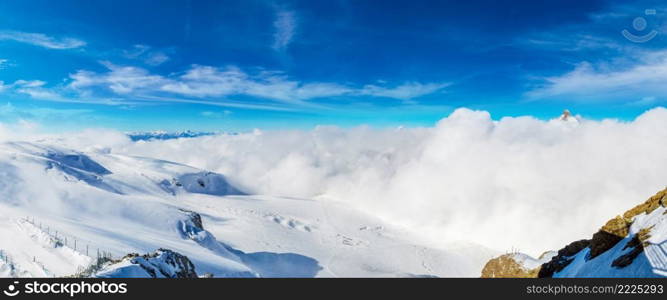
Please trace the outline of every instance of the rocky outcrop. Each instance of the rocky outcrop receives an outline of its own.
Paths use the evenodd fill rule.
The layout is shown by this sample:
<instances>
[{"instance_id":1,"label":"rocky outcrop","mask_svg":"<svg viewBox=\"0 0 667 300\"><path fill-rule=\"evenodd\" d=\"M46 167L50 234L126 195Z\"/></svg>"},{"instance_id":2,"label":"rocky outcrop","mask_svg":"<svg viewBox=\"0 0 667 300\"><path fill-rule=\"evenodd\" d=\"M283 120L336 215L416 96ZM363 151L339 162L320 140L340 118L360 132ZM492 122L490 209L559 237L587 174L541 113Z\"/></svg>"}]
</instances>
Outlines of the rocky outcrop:
<instances>
[{"instance_id":1,"label":"rocky outcrop","mask_svg":"<svg viewBox=\"0 0 667 300\"><path fill-rule=\"evenodd\" d=\"M191 240L203 247L221 256L242 264L243 264L243 260L230 250L232 250L216 240L218 239L205 229L200 214L195 212L183 209L179 209L186 217L178 222L178 230L182 238ZM236 274L240 277L257 277L257 274L249 270L247 272L243 272Z\"/></svg>"},{"instance_id":2,"label":"rocky outcrop","mask_svg":"<svg viewBox=\"0 0 667 300\"><path fill-rule=\"evenodd\" d=\"M199 232L204 230L203 222L200 214L189 210L183 209L178 209L186 215L186 219L179 222L181 234L185 236L195 235Z\"/></svg>"},{"instance_id":3,"label":"rocky outcrop","mask_svg":"<svg viewBox=\"0 0 667 300\"><path fill-rule=\"evenodd\" d=\"M572 243L566 246L558 251L556 256L553 256L551 260L541 266L537 274L537 277L551 277L555 272L559 272L571 263L574 255L590 245L590 240L580 240Z\"/></svg>"},{"instance_id":4,"label":"rocky outcrop","mask_svg":"<svg viewBox=\"0 0 667 300\"><path fill-rule=\"evenodd\" d=\"M594 258L615 246L619 242L628 236L630 228L633 222L633 218L642 214L648 214L652 212L660 206L667 207L667 189L666 189L659 192L644 202L627 211L621 216L617 216L609 221L596 233L593 236L590 247L590 259Z\"/></svg>"},{"instance_id":5,"label":"rocky outcrop","mask_svg":"<svg viewBox=\"0 0 667 300\"><path fill-rule=\"evenodd\" d=\"M622 268L627 266L631 264L634 260L640 254L644 251L644 247L647 246L647 241L650 236L650 231L653 227L646 228L641 229L638 233L634 235L632 239L624 246L623 251L629 248L633 250L619 257L612 262L612 267Z\"/></svg>"},{"instance_id":6,"label":"rocky outcrop","mask_svg":"<svg viewBox=\"0 0 667 300\"><path fill-rule=\"evenodd\" d=\"M191 173L183 174L170 180L162 180L159 184L162 189L169 193L174 194L179 190L183 190L190 193L206 194L218 196L237 195L244 195L244 193L229 183L224 175L211 172L201 172L197 173Z\"/></svg>"},{"instance_id":7,"label":"rocky outcrop","mask_svg":"<svg viewBox=\"0 0 667 300\"><path fill-rule=\"evenodd\" d=\"M154 278L198 278L194 264L185 256L171 250L161 248L152 253L141 255L135 253L129 254L117 261L113 261L96 274L94 277L111 278L145 277Z\"/></svg>"},{"instance_id":8,"label":"rocky outcrop","mask_svg":"<svg viewBox=\"0 0 667 300\"><path fill-rule=\"evenodd\" d=\"M575 259L575 257L580 257L584 264L604 254L614 247L614 251L611 255L606 255L605 261L609 259L605 264L610 268L622 269L632 264L648 245L648 240L651 236L651 231L656 224L639 223L631 230L637 216L650 214L660 207L667 207L667 189L664 189L640 204L627 211L622 215L616 216L608 221L589 239L585 239L573 242L558 251L557 255L553 256L549 261L543 264L536 269L527 269L510 256L504 255L493 259L489 261L482 272L482 277L530 277L534 274L538 277L551 277L567 268ZM588 249L584 259L580 251ZM620 241L624 241L625 245L621 248ZM666 209L662 215L667 215Z\"/></svg>"},{"instance_id":9,"label":"rocky outcrop","mask_svg":"<svg viewBox=\"0 0 667 300\"><path fill-rule=\"evenodd\" d=\"M193 263L185 256L173 251L166 249L160 249L153 253L134 257L131 261L134 263L138 264L145 270L154 277L179 278L196 278L198 277Z\"/></svg>"},{"instance_id":10,"label":"rocky outcrop","mask_svg":"<svg viewBox=\"0 0 667 300\"><path fill-rule=\"evenodd\" d=\"M588 245L589 251L587 261L597 257L616 246L621 241L629 237L630 233L630 229L634 221L635 217L644 214L649 214L659 207L667 207L667 189L664 189L640 204L627 211L621 216L617 216L606 223L593 236ZM640 229L623 248L623 250L632 249L614 259L610 267L623 268L631 264L644 250L645 242L650 236L650 231L653 227ZM559 272L570 263L572 259L567 256L554 257L554 260L542 266L542 270L539 274L539 277L551 277L555 272ZM575 247L574 250L579 250L574 253L569 252L571 256L584 249L586 247Z\"/></svg>"},{"instance_id":11,"label":"rocky outcrop","mask_svg":"<svg viewBox=\"0 0 667 300\"><path fill-rule=\"evenodd\" d=\"M532 278L537 277L540 267L530 269L525 266L516 259L514 254L504 254L487 262L482 271L481 278Z\"/></svg>"}]
</instances>

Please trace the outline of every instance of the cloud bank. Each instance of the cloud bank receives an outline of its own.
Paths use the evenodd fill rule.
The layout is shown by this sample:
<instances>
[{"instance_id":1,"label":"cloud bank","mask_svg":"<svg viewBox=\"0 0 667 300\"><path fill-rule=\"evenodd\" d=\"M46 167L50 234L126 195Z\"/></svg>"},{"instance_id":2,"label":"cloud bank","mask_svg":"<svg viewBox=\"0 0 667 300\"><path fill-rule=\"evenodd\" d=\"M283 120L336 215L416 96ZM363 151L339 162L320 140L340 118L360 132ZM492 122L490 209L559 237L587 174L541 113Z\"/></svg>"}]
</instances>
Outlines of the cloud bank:
<instances>
[{"instance_id":1,"label":"cloud bank","mask_svg":"<svg viewBox=\"0 0 667 300\"><path fill-rule=\"evenodd\" d=\"M434 241L445 243L454 240L474 241L499 250L515 248L537 255L546 250L558 249L574 239L587 238L607 220L642 201L667 184L667 109L656 107L631 122L583 120L577 127L556 120L543 121L528 117L506 118L494 122L487 112L459 109L430 128L390 129L319 127L311 131L256 131L248 134L208 136L200 138L118 144L112 148L115 152L167 159L226 174L233 183L252 193L315 198L321 201L340 201L404 226Z\"/></svg>"}]
</instances>

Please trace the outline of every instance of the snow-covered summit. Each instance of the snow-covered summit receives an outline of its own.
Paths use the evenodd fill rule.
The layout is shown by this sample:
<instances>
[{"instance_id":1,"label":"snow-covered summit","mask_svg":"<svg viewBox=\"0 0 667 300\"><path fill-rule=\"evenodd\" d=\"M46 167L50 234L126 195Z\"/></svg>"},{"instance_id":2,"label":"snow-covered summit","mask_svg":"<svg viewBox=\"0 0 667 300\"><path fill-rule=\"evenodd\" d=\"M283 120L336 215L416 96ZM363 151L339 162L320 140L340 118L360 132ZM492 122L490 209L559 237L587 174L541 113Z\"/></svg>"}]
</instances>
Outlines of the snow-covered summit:
<instances>
[{"instance_id":1,"label":"snow-covered summit","mask_svg":"<svg viewBox=\"0 0 667 300\"><path fill-rule=\"evenodd\" d=\"M558 119L558 121L568 124L574 125L578 125L579 123L578 117L571 114L571 112L567 109L566 108Z\"/></svg>"}]
</instances>

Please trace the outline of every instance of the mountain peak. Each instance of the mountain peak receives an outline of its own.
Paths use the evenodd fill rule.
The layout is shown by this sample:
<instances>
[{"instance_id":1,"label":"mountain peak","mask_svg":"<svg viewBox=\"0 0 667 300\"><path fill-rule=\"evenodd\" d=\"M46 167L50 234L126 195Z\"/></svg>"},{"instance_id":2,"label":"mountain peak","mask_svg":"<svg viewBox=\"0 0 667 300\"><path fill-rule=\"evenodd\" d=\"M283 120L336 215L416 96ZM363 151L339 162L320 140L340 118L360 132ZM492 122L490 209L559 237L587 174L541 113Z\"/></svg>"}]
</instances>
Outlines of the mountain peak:
<instances>
[{"instance_id":1,"label":"mountain peak","mask_svg":"<svg viewBox=\"0 0 667 300\"><path fill-rule=\"evenodd\" d=\"M561 115L558 119L559 120L563 122L572 123L578 123L578 118L571 113L568 109L565 109Z\"/></svg>"}]
</instances>

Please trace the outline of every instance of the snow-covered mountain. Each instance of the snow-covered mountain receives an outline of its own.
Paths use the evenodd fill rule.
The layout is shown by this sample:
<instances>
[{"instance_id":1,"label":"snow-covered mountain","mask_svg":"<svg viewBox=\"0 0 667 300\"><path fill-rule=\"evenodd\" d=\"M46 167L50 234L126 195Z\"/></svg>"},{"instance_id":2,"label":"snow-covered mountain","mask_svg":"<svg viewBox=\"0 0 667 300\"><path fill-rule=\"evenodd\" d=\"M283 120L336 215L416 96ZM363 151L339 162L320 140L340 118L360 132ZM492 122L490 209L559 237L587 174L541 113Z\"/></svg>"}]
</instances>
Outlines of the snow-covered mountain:
<instances>
[{"instance_id":1,"label":"snow-covered mountain","mask_svg":"<svg viewBox=\"0 0 667 300\"><path fill-rule=\"evenodd\" d=\"M324 198L311 199L250 195L239 189L223 175L164 160L116 154L104 149L77 151L59 146L54 142L0 142L0 277L94 276L103 277L189 277L195 276L239 277L434 276L476 276L484 262L497 253L478 245L465 243L452 244L445 249L433 247L402 230L340 203Z\"/></svg>"},{"instance_id":2,"label":"snow-covered mountain","mask_svg":"<svg viewBox=\"0 0 667 300\"><path fill-rule=\"evenodd\" d=\"M513 253L502 255L491 260L487 263L482 271L482 277L639 277L667 277L667 189L659 192L641 204L610 220L595 233L592 238L575 241L556 252L550 252L543 254L538 260L521 253Z\"/></svg>"}]
</instances>

